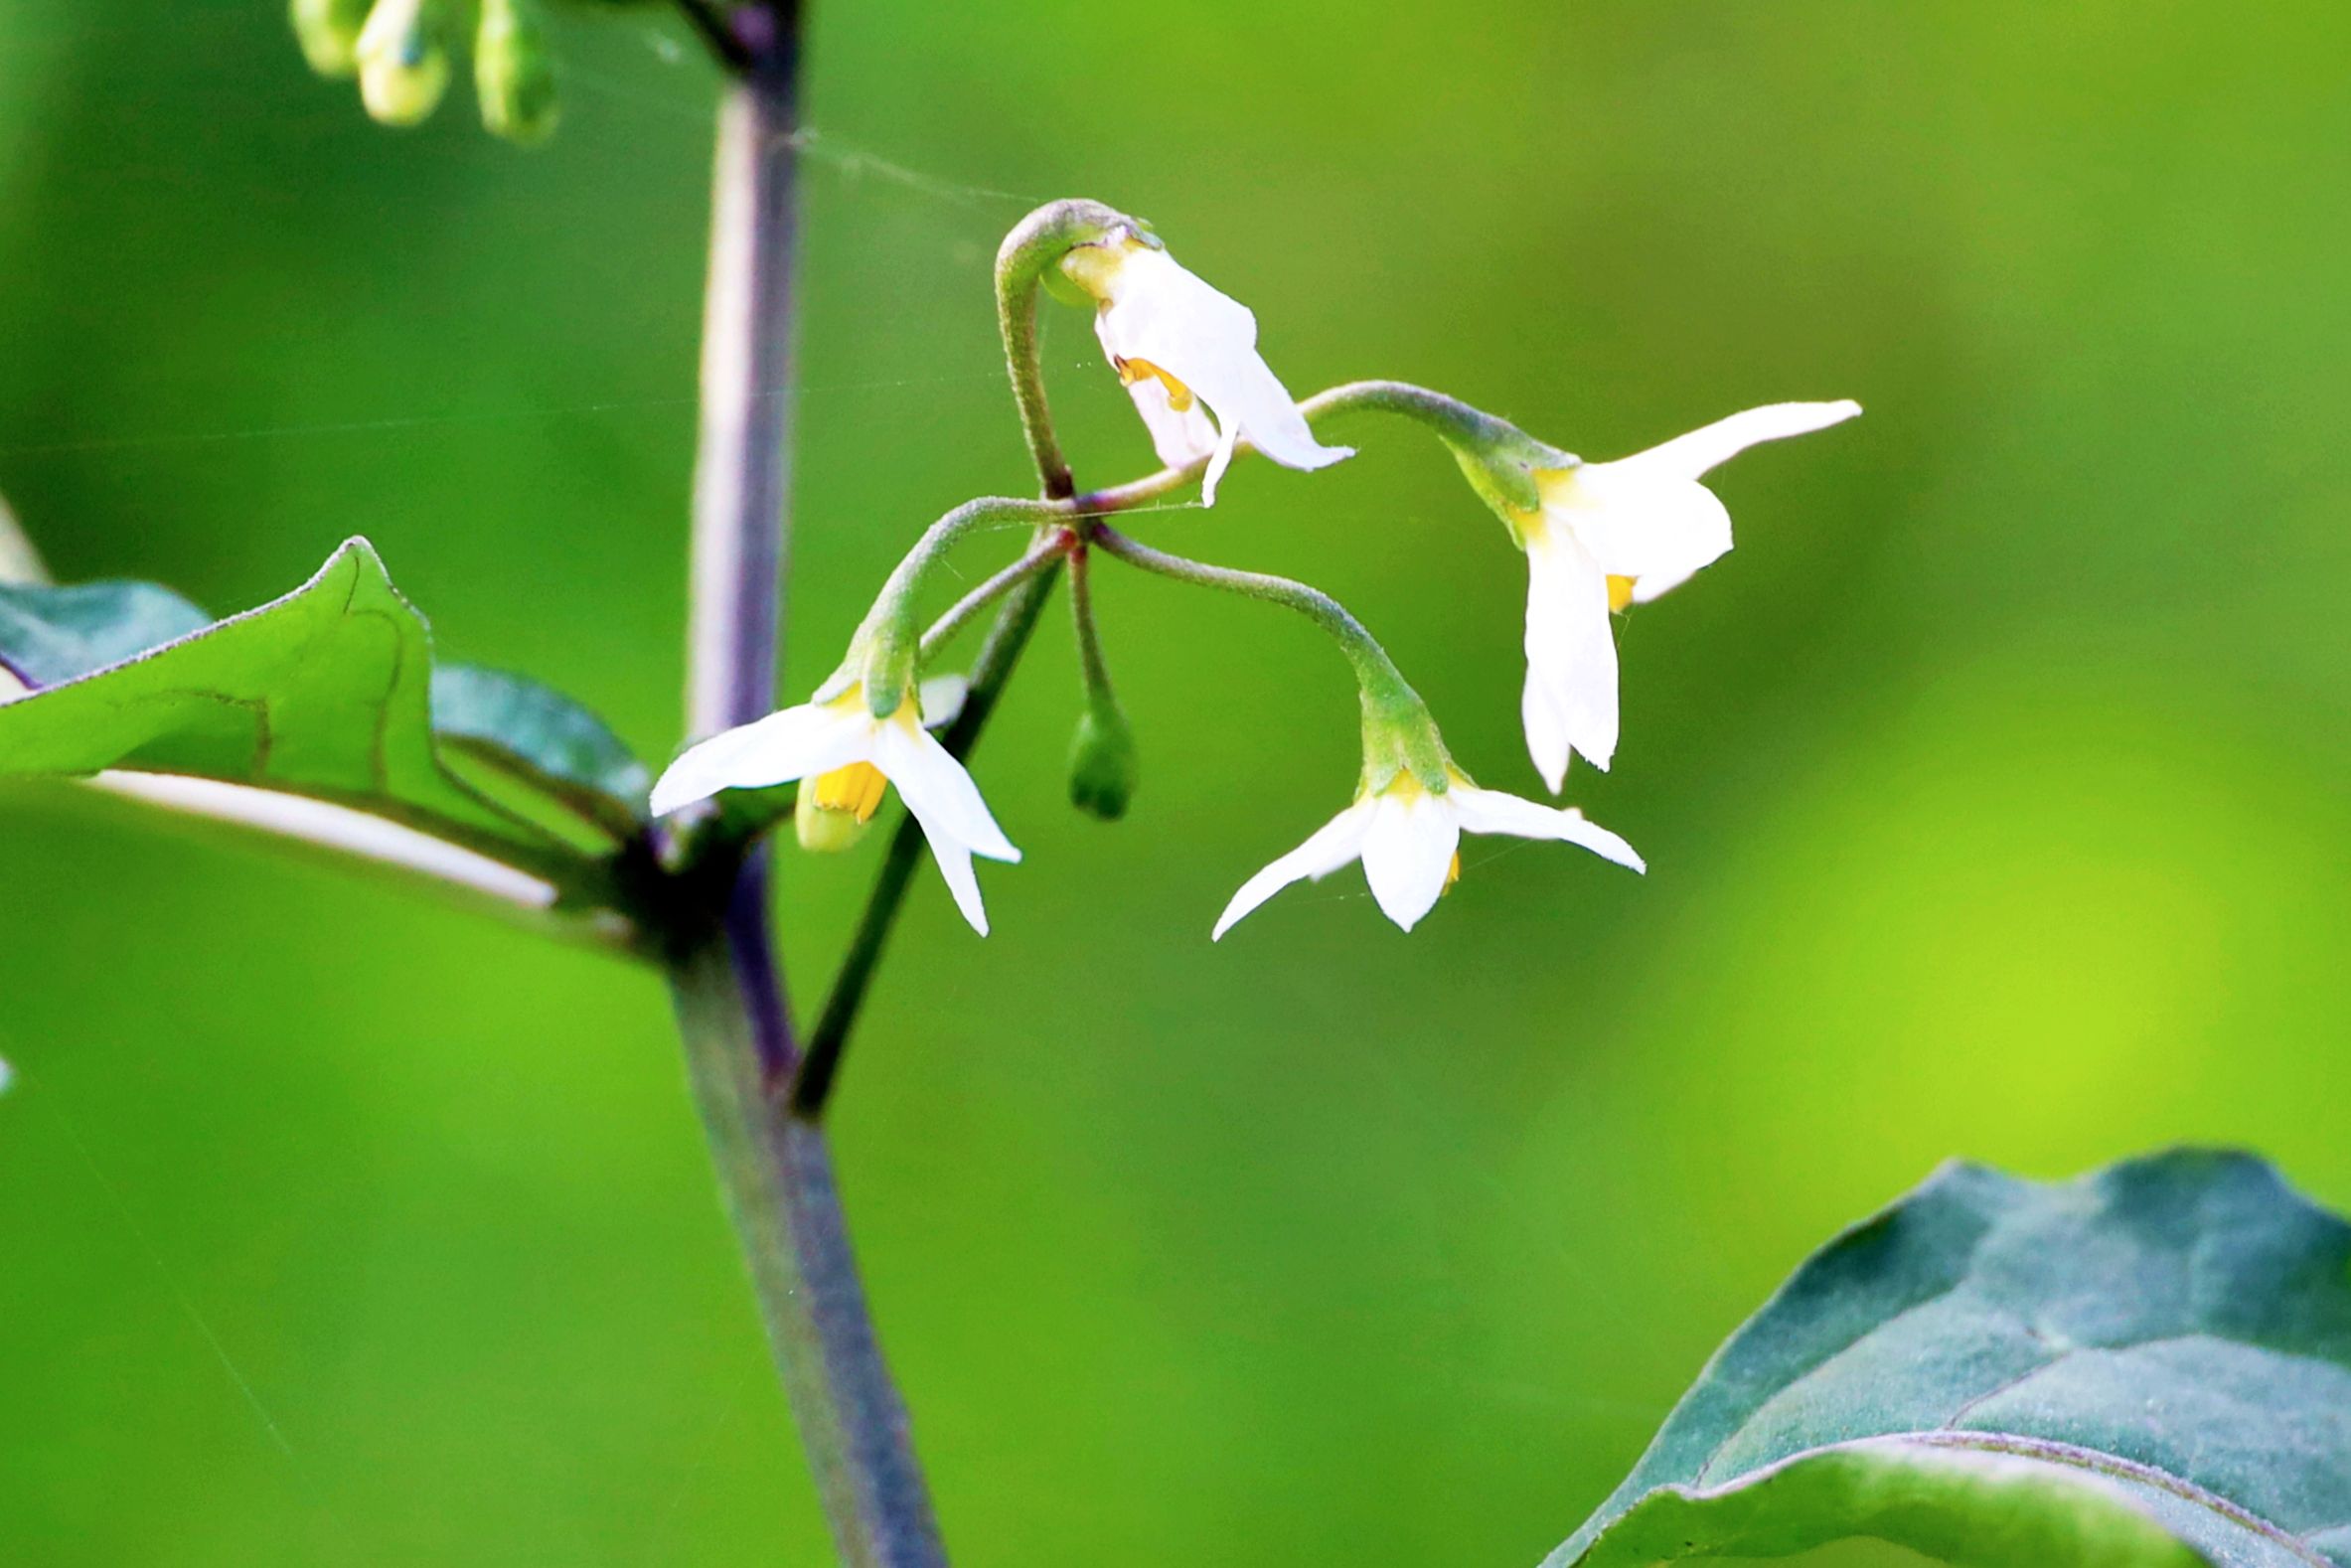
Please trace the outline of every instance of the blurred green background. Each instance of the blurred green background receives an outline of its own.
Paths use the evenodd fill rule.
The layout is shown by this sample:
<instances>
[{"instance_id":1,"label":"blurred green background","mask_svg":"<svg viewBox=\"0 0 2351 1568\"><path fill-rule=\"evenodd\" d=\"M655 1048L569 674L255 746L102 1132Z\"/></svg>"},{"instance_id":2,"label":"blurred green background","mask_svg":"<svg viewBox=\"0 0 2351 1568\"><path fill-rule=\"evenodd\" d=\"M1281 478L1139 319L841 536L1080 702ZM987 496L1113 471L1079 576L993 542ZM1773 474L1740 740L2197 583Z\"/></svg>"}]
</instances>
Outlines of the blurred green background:
<instances>
[{"instance_id":1,"label":"blurred green background","mask_svg":"<svg viewBox=\"0 0 2351 1568\"><path fill-rule=\"evenodd\" d=\"M1214 948L1205 932L1234 884L1344 802L1356 743L1344 668L1302 622L1103 566L1108 643L1147 756L1135 815L1104 829L1061 803L1075 670L1056 612L978 762L1025 865L983 871L998 935L974 940L926 871L843 1087L838 1144L873 1295L961 1563L1532 1564L1617 1481L1707 1352L1813 1244L1956 1155L2054 1176L2171 1139L2254 1144L2321 1198L2351 1205L2342 1049L2350 1009L2350 389L2351 114L2332 0L2242 8L1999 0L1125 6L839 0L815 16L792 685L806 691L915 530L962 497L1026 485L987 297L995 240L1033 200L1090 194L1151 217L1183 260L1251 304L1293 390L1383 374L1449 389L1588 456L1617 456L1752 402L1856 395L1869 416L1722 470L1742 547L1691 586L1622 623L1628 738L1610 777L1578 765L1570 795L1649 857L1646 881L1567 849L1474 843L1463 885L1410 940L1381 921L1353 872L1287 894ZM37 1565L819 1563L825 1540L710 1184L655 981L348 879L159 828L59 787L0 794L0 1557ZM564 19L565 128L540 155L486 139L461 94L422 132L386 133L303 69L271 0L10 0L0 11L0 486L67 577L156 576L225 611L292 587L347 534L370 535L454 655L534 670L584 697L657 759L673 734L711 74L660 15ZM1379 629L1486 784L1533 788L1516 727L1521 564L1439 450L1409 427L1357 422L1358 459L1317 477L1246 467L1218 507L1140 520L1173 549L1314 577ZM1140 473L1149 453L1078 313L1054 311L1047 340L1065 434L1086 481ZM783 922L798 995L818 993L879 846L843 861L786 860Z\"/></svg>"}]
</instances>

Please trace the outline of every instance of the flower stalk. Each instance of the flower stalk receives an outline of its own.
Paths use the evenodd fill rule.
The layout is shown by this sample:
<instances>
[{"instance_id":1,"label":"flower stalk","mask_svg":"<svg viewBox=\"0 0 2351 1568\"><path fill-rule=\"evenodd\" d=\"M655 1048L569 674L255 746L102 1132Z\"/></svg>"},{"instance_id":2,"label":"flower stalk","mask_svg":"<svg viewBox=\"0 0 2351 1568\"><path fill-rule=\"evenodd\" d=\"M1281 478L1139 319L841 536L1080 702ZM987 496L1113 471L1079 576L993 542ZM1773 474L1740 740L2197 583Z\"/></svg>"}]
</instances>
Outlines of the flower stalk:
<instances>
[{"instance_id":1,"label":"flower stalk","mask_svg":"<svg viewBox=\"0 0 2351 1568\"><path fill-rule=\"evenodd\" d=\"M1154 574L1281 605L1304 615L1333 639L1355 674L1362 702L1368 762L1380 761L1379 752L1401 745L1397 760L1438 791L1446 787L1442 751L1413 738L1425 733L1433 743L1434 731L1426 706L1376 639L1352 614L1329 594L1293 579L1217 566L1155 549L1104 525L1094 530L1094 542L1104 552Z\"/></svg>"},{"instance_id":2,"label":"flower stalk","mask_svg":"<svg viewBox=\"0 0 2351 1568\"><path fill-rule=\"evenodd\" d=\"M1058 443L1049 412L1037 345L1037 294L1046 274L1073 246L1093 242L1122 228L1139 229L1137 222L1099 202L1075 199L1052 202L1032 212L1008 234L1000 248L995 274L999 321L1015 399L1045 499L1058 501L1074 494L1073 475Z\"/></svg>"},{"instance_id":3,"label":"flower stalk","mask_svg":"<svg viewBox=\"0 0 2351 1568\"><path fill-rule=\"evenodd\" d=\"M1077 809L1104 821L1116 821L1126 814L1136 787L1139 761L1131 727L1112 683L1093 606L1090 552L1083 543L1070 552L1070 598L1084 702L1070 753L1070 800Z\"/></svg>"},{"instance_id":4,"label":"flower stalk","mask_svg":"<svg viewBox=\"0 0 2351 1568\"><path fill-rule=\"evenodd\" d=\"M825 1002L787 1096L792 1115L813 1122L822 1118L848 1044L923 852L925 835L911 814L897 824L844 959ZM1035 629L1064 555L1061 549L1033 550L1023 563L1037 562L1005 593L1003 606L971 669L967 697L960 712L938 737L945 750L959 761L969 756Z\"/></svg>"},{"instance_id":5,"label":"flower stalk","mask_svg":"<svg viewBox=\"0 0 2351 1568\"><path fill-rule=\"evenodd\" d=\"M988 496L964 503L931 525L893 570L880 591L855 639L850 664L863 681L870 710L879 716L895 710L917 669L925 638L917 634L916 617L921 591L953 546L973 533L1018 522L1043 523L1052 519L1056 510L1049 502Z\"/></svg>"}]
</instances>

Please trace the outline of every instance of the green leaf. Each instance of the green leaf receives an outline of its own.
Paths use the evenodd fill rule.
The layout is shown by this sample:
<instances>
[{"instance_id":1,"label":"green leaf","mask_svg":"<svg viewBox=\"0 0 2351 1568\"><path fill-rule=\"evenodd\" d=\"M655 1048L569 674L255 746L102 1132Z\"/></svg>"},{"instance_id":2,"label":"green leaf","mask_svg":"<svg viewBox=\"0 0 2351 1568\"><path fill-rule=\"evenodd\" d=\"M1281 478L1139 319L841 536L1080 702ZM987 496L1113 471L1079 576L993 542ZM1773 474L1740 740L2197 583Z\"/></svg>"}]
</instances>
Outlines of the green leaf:
<instances>
[{"instance_id":1,"label":"green leaf","mask_svg":"<svg viewBox=\"0 0 2351 1568\"><path fill-rule=\"evenodd\" d=\"M1717 1354L1627 1480L1545 1568L1618 1568L1706 1558L1777 1559L1855 1537L1883 1541L1967 1568L2351 1568L2351 1225L2298 1197L2269 1166L2244 1155L2183 1151L2119 1165L2068 1184L2035 1184L1975 1167L1955 1166L1818 1253Z\"/></svg>"},{"instance_id":2,"label":"green leaf","mask_svg":"<svg viewBox=\"0 0 2351 1568\"><path fill-rule=\"evenodd\" d=\"M651 779L647 768L594 713L549 689L521 676L472 666L448 665L435 669L431 689L433 721L446 761L479 787L537 815L543 804L560 808L550 825L567 834L583 821L616 838L627 838L643 820Z\"/></svg>"},{"instance_id":3,"label":"green leaf","mask_svg":"<svg viewBox=\"0 0 2351 1568\"><path fill-rule=\"evenodd\" d=\"M217 623L167 589L133 582L55 588L0 584L0 661L36 691L0 706L0 775L86 775L109 767L187 775L293 793L365 810L519 863L559 862L609 851L633 831L642 813L646 771L596 718L564 698L518 677L460 667L434 670L427 624L393 587L373 548L357 538L344 544L310 581L283 598Z\"/></svg>"},{"instance_id":4,"label":"green leaf","mask_svg":"<svg viewBox=\"0 0 2351 1568\"><path fill-rule=\"evenodd\" d=\"M59 685L211 625L211 616L167 588L144 582L102 581L66 587L0 583L0 664L30 688Z\"/></svg>"}]
</instances>

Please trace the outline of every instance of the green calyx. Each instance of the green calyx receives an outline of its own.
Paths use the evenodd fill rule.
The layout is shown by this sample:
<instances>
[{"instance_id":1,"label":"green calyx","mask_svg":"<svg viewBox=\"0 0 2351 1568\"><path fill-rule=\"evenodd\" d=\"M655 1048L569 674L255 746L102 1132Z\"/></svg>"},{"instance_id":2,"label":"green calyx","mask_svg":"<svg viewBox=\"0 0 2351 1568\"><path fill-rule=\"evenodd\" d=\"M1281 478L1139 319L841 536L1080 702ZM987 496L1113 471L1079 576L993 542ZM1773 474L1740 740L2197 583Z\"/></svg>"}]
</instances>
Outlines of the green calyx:
<instances>
[{"instance_id":1,"label":"green calyx","mask_svg":"<svg viewBox=\"0 0 2351 1568\"><path fill-rule=\"evenodd\" d=\"M1389 786L1400 774L1407 774L1431 793L1443 794L1450 786L1455 771L1448 751L1426 704L1406 687L1397 695L1378 694L1367 683L1362 690L1363 792L1373 794Z\"/></svg>"},{"instance_id":2,"label":"green calyx","mask_svg":"<svg viewBox=\"0 0 2351 1568\"><path fill-rule=\"evenodd\" d=\"M1000 292L1017 296L1042 282L1048 291L1063 302L1090 305L1092 301L1060 273L1059 262L1074 248L1129 235L1154 248L1163 247L1148 224L1097 201L1073 198L1054 201L1031 211L1011 230L1000 246L997 268Z\"/></svg>"},{"instance_id":3,"label":"green calyx","mask_svg":"<svg viewBox=\"0 0 2351 1568\"><path fill-rule=\"evenodd\" d=\"M1039 523L1056 515L1049 504L1013 498L983 497L960 506L934 522L900 560L876 596L853 640L843 668L859 672L871 712L878 718L895 714L910 690L922 659L918 613L922 588L952 546L973 531L1014 523Z\"/></svg>"},{"instance_id":4,"label":"green calyx","mask_svg":"<svg viewBox=\"0 0 2351 1568\"><path fill-rule=\"evenodd\" d=\"M1541 502L1536 473L1580 466L1580 459L1539 442L1510 426L1507 435L1488 441L1470 441L1446 434L1446 445L1474 490L1515 533L1517 517L1539 509Z\"/></svg>"}]
</instances>

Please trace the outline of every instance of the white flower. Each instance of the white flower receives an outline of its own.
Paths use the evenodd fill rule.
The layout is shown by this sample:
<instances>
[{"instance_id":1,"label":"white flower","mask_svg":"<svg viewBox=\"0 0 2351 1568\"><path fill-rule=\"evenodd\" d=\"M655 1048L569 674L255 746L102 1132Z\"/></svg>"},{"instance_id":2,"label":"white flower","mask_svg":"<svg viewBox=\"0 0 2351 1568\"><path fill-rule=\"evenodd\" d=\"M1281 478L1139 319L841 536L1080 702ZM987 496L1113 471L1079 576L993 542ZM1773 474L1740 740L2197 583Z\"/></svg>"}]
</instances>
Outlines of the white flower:
<instances>
[{"instance_id":1,"label":"white flower","mask_svg":"<svg viewBox=\"0 0 2351 1568\"><path fill-rule=\"evenodd\" d=\"M1646 869L1643 860L1622 838L1587 821L1578 810L1555 808L1478 787L1457 770L1448 768L1448 788L1432 792L1409 771L1399 770L1382 789L1362 792L1355 802L1295 850L1273 862L1241 885L1212 930L1214 940L1281 889L1303 878L1318 879L1359 858L1373 897L1385 915L1409 932L1460 875L1459 841L1463 831L1574 843L1637 872Z\"/></svg>"},{"instance_id":2,"label":"white flower","mask_svg":"<svg viewBox=\"0 0 2351 1568\"><path fill-rule=\"evenodd\" d=\"M1256 351L1257 329L1253 313L1177 263L1164 250L1123 235L1073 249L1063 263L1064 272L1097 301L1096 330L1104 352L1130 392L1163 462L1176 468L1207 457L1202 501L1212 505L1219 482L1242 438L1283 466L1312 471L1352 455L1352 448L1320 445L1288 392Z\"/></svg>"},{"instance_id":3,"label":"white flower","mask_svg":"<svg viewBox=\"0 0 2351 1568\"><path fill-rule=\"evenodd\" d=\"M1510 516L1528 557L1529 581L1524 644L1527 663L1521 714L1532 759L1554 794L1562 787L1572 752L1607 769L1619 735L1618 670L1610 614L1631 602L1649 602L1732 549L1731 520L1721 502L1697 481L1702 474L1754 444L1822 429L1860 413L1857 402L1788 402L1747 410L1623 460L1535 472L1540 509Z\"/></svg>"},{"instance_id":4,"label":"white flower","mask_svg":"<svg viewBox=\"0 0 2351 1568\"><path fill-rule=\"evenodd\" d=\"M877 718L868 709L862 682L821 690L810 702L714 736L689 749L665 772L652 791L652 811L663 816L729 788L757 788L808 779L794 815L868 821L879 807L887 785L895 783L920 827L960 911L983 936L989 928L972 861L974 854L1013 863L1022 858L995 822L969 773L923 726L926 715L938 722L941 706L960 701L961 681L926 682L919 698L912 690L894 714Z\"/></svg>"}]
</instances>

